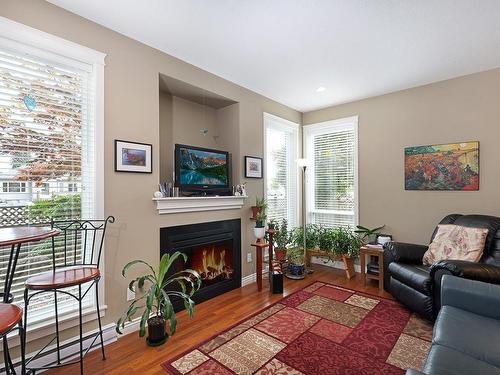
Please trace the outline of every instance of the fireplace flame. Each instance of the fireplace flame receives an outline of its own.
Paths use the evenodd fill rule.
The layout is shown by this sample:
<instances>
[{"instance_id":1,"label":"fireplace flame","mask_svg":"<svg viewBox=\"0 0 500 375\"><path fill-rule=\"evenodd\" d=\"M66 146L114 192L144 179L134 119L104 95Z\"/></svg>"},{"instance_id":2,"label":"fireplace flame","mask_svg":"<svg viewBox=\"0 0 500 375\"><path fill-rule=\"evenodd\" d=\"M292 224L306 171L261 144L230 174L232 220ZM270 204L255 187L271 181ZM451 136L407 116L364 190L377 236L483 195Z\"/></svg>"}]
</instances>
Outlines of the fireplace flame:
<instances>
[{"instance_id":1,"label":"fireplace flame","mask_svg":"<svg viewBox=\"0 0 500 375\"><path fill-rule=\"evenodd\" d=\"M199 272L203 280L212 280L218 278L226 279L230 279L233 273L233 269L226 265L225 258L225 250L216 251L215 246L212 246L212 250L203 249L202 254L202 263L197 271Z\"/></svg>"}]
</instances>

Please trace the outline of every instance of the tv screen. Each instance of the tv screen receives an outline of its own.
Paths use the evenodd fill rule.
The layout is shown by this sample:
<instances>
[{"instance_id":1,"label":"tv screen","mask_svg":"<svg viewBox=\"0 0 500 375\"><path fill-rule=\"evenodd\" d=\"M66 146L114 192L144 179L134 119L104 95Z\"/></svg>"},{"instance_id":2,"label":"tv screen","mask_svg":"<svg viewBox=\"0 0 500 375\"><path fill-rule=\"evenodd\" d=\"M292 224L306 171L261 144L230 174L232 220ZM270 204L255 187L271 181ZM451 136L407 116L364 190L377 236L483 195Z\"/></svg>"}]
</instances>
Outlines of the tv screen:
<instances>
[{"instance_id":1,"label":"tv screen","mask_svg":"<svg viewBox=\"0 0 500 375\"><path fill-rule=\"evenodd\" d=\"M176 145L175 150L176 159L175 163L176 171L176 184L182 188L190 187L211 188L223 188L229 186L229 156L228 152L214 150L182 145Z\"/></svg>"}]
</instances>

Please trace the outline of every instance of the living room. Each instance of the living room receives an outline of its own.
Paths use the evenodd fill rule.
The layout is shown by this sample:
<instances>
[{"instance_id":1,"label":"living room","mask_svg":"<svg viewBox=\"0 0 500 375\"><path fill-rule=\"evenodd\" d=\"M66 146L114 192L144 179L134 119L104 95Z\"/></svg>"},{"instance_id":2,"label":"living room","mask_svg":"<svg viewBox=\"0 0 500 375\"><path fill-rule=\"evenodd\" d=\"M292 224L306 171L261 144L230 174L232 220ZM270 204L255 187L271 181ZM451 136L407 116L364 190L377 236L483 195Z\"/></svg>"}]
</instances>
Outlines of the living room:
<instances>
[{"instance_id":1,"label":"living room","mask_svg":"<svg viewBox=\"0 0 500 375\"><path fill-rule=\"evenodd\" d=\"M0 0L0 288L1 370L6 373L91 374L145 373L161 374L500 374L500 353L495 346L495 334L500 331L500 203L498 196L500 65L498 17L500 6L496 1L385 2L343 1L209 2L152 0L144 3L53 0Z\"/></svg>"}]
</instances>

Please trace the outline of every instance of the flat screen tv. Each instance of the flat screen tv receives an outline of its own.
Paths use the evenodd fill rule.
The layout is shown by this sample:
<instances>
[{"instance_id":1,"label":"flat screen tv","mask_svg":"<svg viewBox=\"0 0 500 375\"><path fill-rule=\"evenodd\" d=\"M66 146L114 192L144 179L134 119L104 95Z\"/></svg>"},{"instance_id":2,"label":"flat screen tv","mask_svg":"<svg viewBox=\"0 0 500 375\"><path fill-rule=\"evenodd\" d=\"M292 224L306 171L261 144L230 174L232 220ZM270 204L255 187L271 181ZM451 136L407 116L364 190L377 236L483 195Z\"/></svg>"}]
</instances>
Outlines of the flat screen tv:
<instances>
[{"instance_id":1,"label":"flat screen tv","mask_svg":"<svg viewBox=\"0 0 500 375\"><path fill-rule=\"evenodd\" d=\"M208 194L228 194L230 191L230 166L229 153L225 151L216 150L177 144L175 146L175 184L179 187L181 191L190 192L198 192Z\"/></svg>"}]
</instances>

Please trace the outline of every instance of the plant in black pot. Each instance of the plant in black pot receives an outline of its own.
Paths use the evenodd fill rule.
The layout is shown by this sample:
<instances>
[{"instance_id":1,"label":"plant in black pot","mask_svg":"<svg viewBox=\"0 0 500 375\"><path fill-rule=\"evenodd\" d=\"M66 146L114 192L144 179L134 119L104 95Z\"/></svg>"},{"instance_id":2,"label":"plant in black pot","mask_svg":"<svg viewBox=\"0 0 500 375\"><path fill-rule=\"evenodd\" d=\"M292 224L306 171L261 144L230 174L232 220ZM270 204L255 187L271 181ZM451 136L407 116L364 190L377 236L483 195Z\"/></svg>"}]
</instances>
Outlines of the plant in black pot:
<instances>
[{"instance_id":1,"label":"plant in black pot","mask_svg":"<svg viewBox=\"0 0 500 375\"><path fill-rule=\"evenodd\" d=\"M146 323L148 331L147 343L151 346L157 346L166 342L170 336L174 335L176 331L177 319L170 297L176 297L181 299L190 317L194 315L194 302L192 298L201 285L201 277L196 271L189 269L180 271L168 276L168 272L173 263L181 256L187 262L187 255L180 252L171 254L164 254L161 259L157 270L143 260L135 260L127 263L122 270L122 275L126 278L126 273L133 265L142 265L147 267L147 274L135 278L129 284L129 290L141 293L130 305L125 315L118 320L116 326L117 333L121 334L126 322L130 322L139 311L141 315L139 335L143 337L146 332Z\"/></svg>"},{"instance_id":2,"label":"plant in black pot","mask_svg":"<svg viewBox=\"0 0 500 375\"><path fill-rule=\"evenodd\" d=\"M287 276L293 278L304 278L305 273L304 252L302 247L295 247L287 250L288 268L288 272Z\"/></svg>"}]
</instances>

